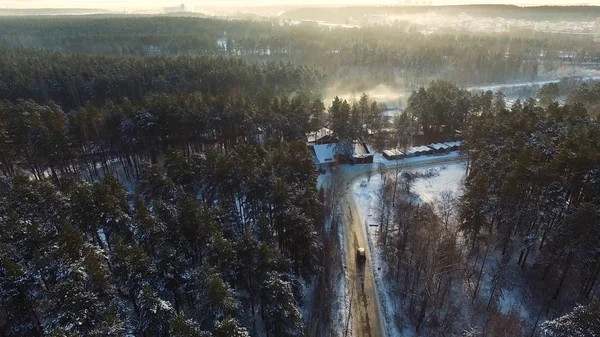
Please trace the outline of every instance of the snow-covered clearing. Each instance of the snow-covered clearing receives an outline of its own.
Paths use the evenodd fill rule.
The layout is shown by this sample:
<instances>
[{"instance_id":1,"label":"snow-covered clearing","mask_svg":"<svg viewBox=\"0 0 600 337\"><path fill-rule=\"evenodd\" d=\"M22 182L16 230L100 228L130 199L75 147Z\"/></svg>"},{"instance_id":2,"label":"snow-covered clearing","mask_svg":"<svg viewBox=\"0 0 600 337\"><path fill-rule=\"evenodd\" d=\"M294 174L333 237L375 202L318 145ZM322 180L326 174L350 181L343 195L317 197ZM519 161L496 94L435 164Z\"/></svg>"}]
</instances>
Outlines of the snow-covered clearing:
<instances>
[{"instance_id":1,"label":"snow-covered clearing","mask_svg":"<svg viewBox=\"0 0 600 337\"><path fill-rule=\"evenodd\" d=\"M465 165L462 163L456 163L431 167L424 171L429 171L435 174L432 178L422 178L417 180L412 188L412 193L416 194L424 202L431 203L438 199L442 192L447 191L451 191L460 196L463 185L463 180L465 176Z\"/></svg>"},{"instance_id":2,"label":"snow-covered clearing","mask_svg":"<svg viewBox=\"0 0 600 337\"><path fill-rule=\"evenodd\" d=\"M363 229L367 235L374 277L381 306L381 310L389 336L395 337L406 336L413 336L416 332L406 324L402 329L397 322L408 322L401 307L401 303L395 294L387 275L386 265L382 256L382 251L377 242L379 229L375 212L379 190L382 185L382 178L379 172L373 172L370 177L366 175L360 175L349 187L353 195ZM457 162L442 164L431 163L427 159L432 160L431 156L419 158L412 158L411 164L407 166L406 170L426 177L418 178L411 189L411 193L422 202L434 203L439 200L442 192L451 191L458 197L462 192L466 170L464 162ZM525 322L532 319L530 304L525 300L528 296L524 282L515 269L514 274L514 285L504 290L499 300L498 309L503 315L514 315ZM466 319L477 325L482 325L478 318L473 318L474 313L485 309L490 292L492 271L499 257L492 253L487 257L482 277L478 298L473 307L463 307L463 314ZM469 281L465 280L463 291L459 291L453 296L462 296L469 304L474 280ZM395 174L395 169L388 169L387 174Z\"/></svg>"},{"instance_id":3,"label":"snow-covered clearing","mask_svg":"<svg viewBox=\"0 0 600 337\"><path fill-rule=\"evenodd\" d=\"M365 224L363 228L366 232L370 249L373 272L381 305L381 310L385 320L385 328L390 336L396 337L414 335L414 329L400 329L395 322L402 309L398 308L399 301L394 296L392 290L388 287L389 281L385 279L385 265L381 256L382 252L377 243L378 228L375 219L374 209L378 196L378 192L382 184L382 176L375 172L369 179L365 177L355 180L351 187L361 221ZM433 164L429 166L427 162L440 157L432 156L423 156L406 160L406 164L424 163L422 167L408 169L408 171L422 173L432 170L437 173L432 178L419 178L412 188L412 192L425 202L432 202L442 191L449 190L459 194L462 187L465 170L463 162L447 164ZM397 162L384 160L387 166L392 166ZM446 156L454 156L458 157L458 153L452 153Z\"/></svg>"},{"instance_id":4,"label":"snow-covered clearing","mask_svg":"<svg viewBox=\"0 0 600 337\"><path fill-rule=\"evenodd\" d=\"M435 174L430 178L418 178L411 190L411 192L418 196L423 202L431 202L435 200L441 192L449 190L459 195L462 188L465 174L465 168L464 163L460 162L448 164L434 164L428 166L427 161L436 157L428 156L407 159L407 164L412 163L424 162L425 167L417 168L411 168L406 171L425 173L429 171ZM369 181L367 177L356 180L353 184L352 189L359 213L364 223L366 218L368 224L373 215L374 202L378 199L377 194L382 185L381 175L377 173L373 173ZM458 157L458 153L452 153L447 156L454 156ZM368 227L373 227L374 223L370 223ZM392 165L394 161L387 161Z\"/></svg>"}]
</instances>

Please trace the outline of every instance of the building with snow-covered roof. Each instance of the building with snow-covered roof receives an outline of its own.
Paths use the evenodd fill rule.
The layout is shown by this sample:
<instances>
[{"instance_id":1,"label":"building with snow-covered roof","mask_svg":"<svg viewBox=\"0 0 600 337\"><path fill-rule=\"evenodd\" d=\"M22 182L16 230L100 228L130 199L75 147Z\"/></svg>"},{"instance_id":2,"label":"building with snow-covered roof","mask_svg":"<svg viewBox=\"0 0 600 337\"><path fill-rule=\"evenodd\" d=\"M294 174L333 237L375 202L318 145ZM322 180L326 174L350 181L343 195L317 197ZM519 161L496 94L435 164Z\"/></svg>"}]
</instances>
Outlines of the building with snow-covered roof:
<instances>
[{"instance_id":1,"label":"building with snow-covered roof","mask_svg":"<svg viewBox=\"0 0 600 337\"><path fill-rule=\"evenodd\" d=\"M460 141L452 141L454 142L437 143L428 145L430 148L437 152L444 152L455 151L459 149L460 149L461 143Z\"/></svg>"},{"instance_id":2,"label":"building with snow-covered roof","mask_svg":"<svg viewBox=\"0 0 600 337\"><path fill-rule=\"evenodd\" d=\"M438 153L444 153L459 150L461 146L461 141L452 141L454 142L436 143L425 146L410 147L403 150L395 149L384 150L382 153L383 157L389 160L395 160L419 156L424 155L428 155Z\"/></svg>"},{"instance_id":3,"label":"building with snow-covered roof","mask_svg":"<svg viewBox=\"0 0 600 337\"><path fill-rule=\"evenodd\" d=\"M382 153L384 157L385 158L389 160L395 160L404 159L406 156L404 152L400 150L396 149L392 149L390 150L386 150Z\"/></svg>"},{"instance_id":4,"label":"building with snow-covered roof","mask_svg":"<svg viewBox=\"0 0 600 337\"><path fill-rule=\"evenodd\" d=\"M438 153L446 152L448 150L449 146L448 146L444 143L436 143L428 145L429 148Z\"/></svg>"},{"instance_id":5,"label":"building with snow-covered roof","mask_svg":"<svg viewBox=\"0 0 600 337\"><path fill-rule=\"evenodd\" d=\"M433 153L433 150L427 146L419 146L417 147L410 147L403 150L397 149L392 149L383 151L382 155L389 160L396 160L413 157L423 155L429 154Z\"/></svg>"},{"instance_id":6,"label":"building with snow-covered roof","mask_svg":"<svg viewBox=\"0 0 600 337\"><path fill-rule=\"evenodd\" d=\"M433 150L427 146L419 146L413 148L416 156L431 154L433 153Z\"/></svg>"},{"instance_id":7,"label":"building with snow-covered roof","mask_svg":"<svg viewBox=\"0 0 600 337\"><path fill-rule=\"evenodd\" d=\"M318 169L324 169L331 165L333 165L336 161L336 150L337 144L323 144L315 145L311 146L312 151L314 158L314 162Z\"/></svg>"},{"instance_id":8,"label":"building with snow-covered roof","mask_svg":"<svg viewBox=\"0 0 600 337\"><path fill-rule=\"evenodd\" d=\"M459 141L455 141L453 142L448 142L449 149L450 151L454 151L459 150L461 146L461 142Z\"/></svg>"},{"instance_id":9,"label":"building with snow-covered roof","mask_svg":"<svg viewBox=\"0 0 600 337\"><path fill-rule=\"evenodd\" d=\"M353 153L352 158L353 163L360 163L362 164L373 163L375 154L371 152L365 142L361 139L354 143L354 149Z\"/></svg>"},{"instance_id":10,"label":"building with snow-covered roof","mask_svg":"<svg viewBox=\"0 0 600 337\"><path fill-rule=\"evenodd\" d=\"M307 134L307 141L310 145L310 143L319 144L329 144L337 142L337 137L335 137L334 132L333 130L326 127L323 127L318 130Z\"/></svg>"},{"instance_id":11,"label":"building with snow-covered roof","mask_svg":"<svg viewBox=\"0 0 600 337\"><path fill-rule=\"evenodd\" d=\"M373 163L374 159L375 153L371 152L365 142L361 138L352 144L347 144L352 146L352 152L350 156L343 156L341 157L337 155L337 147L339 143L321 144L310 144L309 149L313 155L313 160L317 169L324 169L334 164L339 160L343 163L362 164L366 164Z\"/></svg>"},{"instance_id":12,"label":"building with snow-covered roof","mask_svg":"<svg viewBox=\"0 0 600 337\"><path fill-rule=\"evenodd\" d=\"M382 153L383 157L389 160L393 160L395 155L394 151L392 150L384 150Z\"/></svg>"},{"instance_id":13,"label":"building with snow-covered roof","mask_svg":"<svg viewBox=\"0 0 600 337\"><path fill-rule=\"evenodd\" d=\"M418 155L417 152L417 150L413 147L411 147L404 150L400 151L404 156L408 158L409 157L413 157Z\"/></svg>"}]
</instances>

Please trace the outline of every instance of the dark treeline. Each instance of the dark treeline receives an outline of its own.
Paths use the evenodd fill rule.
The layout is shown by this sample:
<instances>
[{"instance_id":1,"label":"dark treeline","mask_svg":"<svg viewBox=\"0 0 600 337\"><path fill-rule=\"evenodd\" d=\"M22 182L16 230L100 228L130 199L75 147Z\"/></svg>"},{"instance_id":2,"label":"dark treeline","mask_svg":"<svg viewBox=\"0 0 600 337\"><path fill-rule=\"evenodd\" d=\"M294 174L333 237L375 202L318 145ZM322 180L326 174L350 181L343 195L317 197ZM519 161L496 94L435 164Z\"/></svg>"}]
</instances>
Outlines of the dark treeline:
<instances>
[{"instance_id":1,"label":"dark treeline","mask_svg":"<svg viewBox=\"0 0 600 337\"><path fill-rule=\"evenodd\" d=\"M96 106L88 103L83 107L66 112L54 103L39 104L32 101L20 100L15 103L0 100L0 160L2 172L8 176L25 169L39 179L47 175L58 182L60 176L76 172L85 173L86 178L94 180L118 170L128 178L136 178L140 171L140 163L147 162L158 163L170 151L177 151L189 158L192 154L209 149L225 153L244 143L255 144L305 141L305 134L315 127L309 121L310 116L322 114L323 106L321 100L311 101L303 95L292 99L264 98L259 102L238 98L197 94L175 95L158 94L147 97L137 104L127 100L116 104L110 101L106 105Z\"/></svg>"},{"instance_id":2,"label":"dark treeline","mask_svg":"<svg viewBox=\"0 0 600 337\"><path fill-rule=\"evenodd\" d=\"M386 275L392 294L399 297L399 313L394 322L402 329L413 329L423 335L440 336L469 332L474 336L539 336L588 336L598 332L596 302L600 297L600 128L597 108L600 101L597 85L584 84L569 93L565 106L556 103L558 89L551 85L543 86L538 101L532 98L515 104L507 109L502 95L489 92L474 96L445 82L433 82L430 87L414 93L410 101L408 112L432 134L441 125L464 126L466 137L462 154L466 159L467 178L460 196L452 191L441 191L431 203L418 202L410 192L415 181L423 178L423 173L407 173L400 169L392 170L379 169L383 181L375 208L376 220L379 224L379 240L387 266ZM504 308L507 296L514 296L515 288L526 309L525 314Z\"/></svg>"},{"instance_id":3,"label":"dark treeline","mask_svg":"<svg viewBox=\"0 0 600 337\"><path fill-rule=\"evenodd\" d=\"M205 152L188 159L175 153L165 160L166 176L160 166L145 166L138 181L135 195L131 197L113 176L92 184L65 178L56 186L47 181L32 180L23 174L1 180L1 198L0 275L2 324L0 330L3 336L194 336L243 337L255 333L257 317L261 317L270 336L300 336L304 328L299 308L302 299L300 278L310 279L319 268L319 248L317 232L321 211L316 190L313 164L302 143L279 145L268 150L252 146L241 146L227 155Z\"/></svg>"},{"instance_id":4,"label":"dark treeline","mask_svg":"<svg viewBox=\"0 0 600 337\"><path fill-rule=\"evenodd\" d=\"M0 46L49 49L82 53L123 54L144 56L153 55L217 55L239 57L249 61L280 61L311 66L320 70L346 87L360 91L369 86L384 84L415 88L435 78L450 80L460 85L483 83L504 83L518 80L525 81L535 79L541 74L554 71L562 65L579 66L598 65L600 55L592 39L539 34L532 37L518 37L507 34L495 34L471 36L466 33L425 35L401 25L386 27L370 27L359 29L318 27L309 25L294 26L272 21L233 21L200 18L144 17L103 18L93 17L62 17L54 20L46 18L3 18L0 22Z\"/></svg>"},{"instance_id":5,"label":"dark treeline","mask_svg":"<svg viewBox=\"0 0 600 337\"><path fill-rule=\"evenodd\" d=\"M470 127L472 118L480 115L487 111L502 109L506 106L504 93L500 92L494 93L490 91L477 93L473 93L457 87L452 83L444 81L432 81L427 88L422 87L412 93L408 100L405 114L395 121L396 132L402 132L402 120L407 118L413 121L408 126L414 129L414 123L423 131L426 139L433 141L448 139L454 134L455 130L462 130ZM543 85L535 96L536 104L545 108L558 102L559 98L563 97L570 106L582 105L593 116L600 114L600 83L585 83L580 81L563 79L559 82Z\"/></svg>"},{"instance_id":6,"label":"dark treeline","mask_svg":"<svg viewBox=\"0 0 600 337\"><path fill-rule=\"evenodd\" d=\"M0 126L0 336L187 336L244 337L265 331L272 337L302 336L305 326L300 310L303 300L303 282L310 282L320 269L323 209L317 195L315 169L305 143L305 133L311 129L311 116L323 115L323 104L309 93L319 85L317 74L306 68L280 64L252 65L233 59L104 57L18 50L2 50Z\"/></svg>"},{"instance_id":7,"label":"dark treeline","mask_svg":"<svg viewBox=\"0 0 600 337\"><path fill-rule=\"evenodd\" d=\"M150 93L187 93L200 92L215 95L229 95L245 97L257 97L261 95L286 95L301 91L308 93L319 93L323 77L317 72L306 67L280 63L250 64L235 59L182 56L183 57L157 57L145 58L126 56L94 56L16 49L0 49L0 100L32 99L38 102L46 102L51 100L67 108L81 107L87 102L102 104L107 100L117 101L127 98L137 102Z\"/></svg>"},{"instance_id":8,"label":"dark treeline","mask_svg":"<svg viewBox=\"0 0 600 337\"><path fill-rule=\"evenodd\" d=\"M461 130L467 125L467 121L470 115L480 112L493 104L490 100L494 97L491 91L478 95L473 95L464 89L460 89L451 83L443 81L433 81L428 88L421 87L418 91L413 92L408 101L407 112L422 128L426 138L431 140L446 139L454 134L455 130Z\"/></svg>"},{"instance_id":9,"label":"dark treeline","mask_svg":"<svg viewBox=\"0 0 600 337\"><path fill-rule=\"evenodd\" d=\"M600 127L597 114L589 112L582 103L576 101L577 92L589 88L585 84L567 100L572 103L562 106L552 102L546 109L536 105L534 100L518 102L509 110L498 105L473 119L466 141L469 170L460 209L461 229L475 257L485 251L483 261L475 262L483 271L487 254L498 254L493 269L497 282L492 289L492 297L502 293L511 283L510 264L518 264L522 270L515 275L523 274L528 280L528 290L535 299L532 309L537 317L552 317L569 309L577 302L584 303L599 296L597 284L600 273L600 236L598 216L600 212L600 181L598 174L600 167ZM597 100L584 102L587 106L599 104ZM478 278L473 297L477 295L480 280Z\"/></svg>"}]
</instances>

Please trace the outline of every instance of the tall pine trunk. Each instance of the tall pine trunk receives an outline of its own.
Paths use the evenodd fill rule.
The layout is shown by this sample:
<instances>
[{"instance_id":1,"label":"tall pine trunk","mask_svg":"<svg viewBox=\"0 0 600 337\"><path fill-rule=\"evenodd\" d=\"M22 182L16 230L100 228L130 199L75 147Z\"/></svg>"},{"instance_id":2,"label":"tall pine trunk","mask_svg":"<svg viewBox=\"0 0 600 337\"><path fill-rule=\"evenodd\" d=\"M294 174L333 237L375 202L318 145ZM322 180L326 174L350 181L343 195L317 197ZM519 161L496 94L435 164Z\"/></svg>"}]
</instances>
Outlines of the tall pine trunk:
<instances>
[{"instance_id":1,"label":"tall pine trunk","mask_svg":"<svg viewBox=\"0 0 600 337\"><path fill-rule=\"evenodd\" d=\"M491 243L490 244L491 239L491 237L489 241L488 239L488 242L484 256L481 263L480 271L479 271L475 289L472 296L472 302L473 304L475 300L479 289L482 275L486 261L489 250Z\"/></svg>"},{"instance_id":2,"label":"tall pine trunk","mask_svg":"<svg viewBox=\"0 0 600 337\"><path fill-rule=\"evenodd\" d=\"M569 269L571 265L573 254L571 251L568 255L559 283L553 295L552 299L555 301L557 300L559 296L563 286Z\"/></svg>"}]
</instances>

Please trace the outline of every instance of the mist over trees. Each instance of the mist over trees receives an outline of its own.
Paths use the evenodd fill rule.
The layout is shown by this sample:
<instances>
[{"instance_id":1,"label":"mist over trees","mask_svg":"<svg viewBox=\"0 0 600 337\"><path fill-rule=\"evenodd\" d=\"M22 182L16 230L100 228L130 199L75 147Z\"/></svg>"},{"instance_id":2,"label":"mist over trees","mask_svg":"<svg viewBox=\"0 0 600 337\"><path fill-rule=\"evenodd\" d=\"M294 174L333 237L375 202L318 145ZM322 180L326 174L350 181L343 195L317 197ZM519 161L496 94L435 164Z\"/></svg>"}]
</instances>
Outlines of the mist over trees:
<instances>
[{"instance_id":1,"label":"mist over trees","mask_svg":"<svg viewBox=\"0 0 600 337\"><path fill-rule=\"evenodd\" d=\"M415 5L411 6L353 6L332 8L328 7L308 7L290 10L284 13L283 17L297 20L304 19L323 20L336 23L345 23L349 17L357 18L372 15L426 15L430 13L442 15L457 15L464 14L476 17L485 17L515 19L537 21L594 21L600 14L600 10L595 6L524 6L493 4L473 5L424 6Z\"/></svg>"},{"instance_id":2,"label":"mist over trees","mask_svg":"<svg viewBox=\"0 0 600 337\"><path fill-rule=\"evenodd\" d=\"M340 90L354 90L359 92L381 84L411 89L428 84L433 79L451 80L460 86L487 83L500 83L535 80L539 75L559 70L563 66L581 67L600 62L600 55L592 39L550 35L516 37L509 34L486 34L474 35L464 32L426 35L410 30L410 24L358 28L320 27L309 25L291 25L274 20L257 21L223 20L199 18L147 17L62 17L57 19L39 18L7 18L0 21L0 46L56 50L83 53L150 56L155 55L186 55L227 56L252 61L279 61L310 66L327 75L333 84L340 84Z\"/></svg>"},{"instance_id":3,"label":"mist over trees","mask_svg":"<svg viewBox=\"0 0 600 337\"><path fill-rule=\"evenodd\" d=\"M234 59L184 56L175 58L163 57L100 56L38 51L27 49L1 49L0 54L0 99L16 100L21 99L32 99L38 102L54 101L64 107L71 108L81 107L86 103L103 104L108 100L119 101L125 98L135 102L139 101L151 93L164 93L168 94L197 92L217 95L242 97L277 96L300 92L316 95L323 84L323 76L318 72L309 68L288 63L275 63L253 64Z\"/></svg>"},{"instance_id":4,"label":"mist over trees","mask_svg":"<svg viewBox=\"0 0 600 337\"><path fill-rule=\"evenodd\" d=\"M443 190L432 203L419 202L411 191L422 174L375 165L382 181L374 211L379 227L377 241L384 253L386 278L398 304L393 323L424 336L588 336L598 333L598 302L600 279L600 84L563 81L542 86L535 97L508 105L503 92L472 92L460 88L468 84L529 80L567 64L576 66L600 61L597 46L585 39L458 34L425 36L400 26L357 29L293 26L276 22L159 17L32 17L0 19L0 336L93 336L296 337L331 333L334 319L332 298L344 269L339 231L343 218L335 211L349 184L338 170L332 170L330 187L317 191L317 174L305 135L327 125L341 141L337 155L351 156L353 140L366 138L374 150L411 146L419 130L426 141L446 141L459 129L464 136L461 153L467 174L461 195ZM414 88L403 112L392 118L366 93L354 100L335 97L327 107L320 95L336 81L356 90L376 83ZM528 302L529 318L503 308L503 297L517 287ZM304 309L316 311L324 321L309 324ZM316 309L303 306L310 299Z\"/></svg>"}]
</instances>

